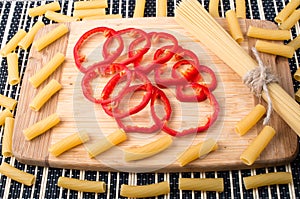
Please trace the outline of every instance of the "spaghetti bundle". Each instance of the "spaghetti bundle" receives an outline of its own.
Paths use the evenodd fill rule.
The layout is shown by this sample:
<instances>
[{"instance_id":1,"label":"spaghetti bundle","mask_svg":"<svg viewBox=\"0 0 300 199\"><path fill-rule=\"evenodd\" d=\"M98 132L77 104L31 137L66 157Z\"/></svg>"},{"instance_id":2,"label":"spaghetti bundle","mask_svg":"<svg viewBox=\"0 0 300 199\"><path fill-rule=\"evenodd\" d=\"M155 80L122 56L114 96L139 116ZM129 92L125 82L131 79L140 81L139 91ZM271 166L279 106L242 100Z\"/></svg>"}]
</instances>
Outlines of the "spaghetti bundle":
<instances>
[{"instance_id":1,"label":"spaghetti bundle","mask_svg":"<svg viewBox=\"0 0 300 199\"><path fill-rule=\"evenodd\" d=\"M249 72L257 67L258 65L244 49L236 43L228 33L214 20L200 3L196 0L182 0L175 11L175 20L190 32L221 59L239 75L243 77ZM270 96L273 104L273 108L290 127L300 136L300 125L298 125L300 118L300 108L296 101L280 86L276 83L270 83L268 86ZM262 92L262 96L266 101L266 96L264 92Z\"/></svg>"}]
</instances>

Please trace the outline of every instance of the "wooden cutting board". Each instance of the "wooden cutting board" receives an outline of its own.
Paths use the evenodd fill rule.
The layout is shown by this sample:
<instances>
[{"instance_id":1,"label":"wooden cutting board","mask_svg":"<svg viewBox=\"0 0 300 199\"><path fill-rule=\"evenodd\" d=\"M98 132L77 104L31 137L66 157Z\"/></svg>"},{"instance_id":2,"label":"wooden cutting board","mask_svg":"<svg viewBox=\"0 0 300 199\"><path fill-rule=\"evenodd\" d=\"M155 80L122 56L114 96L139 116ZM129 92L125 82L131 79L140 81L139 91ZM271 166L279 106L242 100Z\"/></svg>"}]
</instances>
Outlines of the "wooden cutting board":
<instances>
[{"instance_id":1,"label":"wooden cutting board","mask_svg":"<svg viewBox=\"0 0 300 199\"><path fill-rule=\"evenodd\" d=\"M242 84L241 78L208 49L175 22L173 18L144 18L142 19L124 19L92 21L68 23L70 30L69 34L60 39L39 53L32 47L23 81L16 116L13 140L13 154L20 162L28 164L64 168L109 171L143 172L158 171L206 171L250 168L242 163L239 159L240 154L256 136L262 128L261 120L249 133L242 137L236 134L233 129L234 125L254 107L259 101L250 93L248 88ZM210 67L215 71L219 82L217 89L213 92L219 102L221 109L218 121L206 132L199 134L173 139L173 143L169 149L157 155L144 160L132 162L125 162L123 158L123 148L146 144L158 138L163 132L152 134L144 134L134 133L128 134L128 140L120 145L98 156L94 159L89 158L86 149L92 143L117 129L117 125L115 121L104 113L101 107L86 100L82 94L80 84L82 75L75 67L73 57L73 47L80 36L89 29L100 26L106 26L117 30L130 27L140 28L148 32L153 31L164 31L174 34L182 46L194 51L198 56L201 63ZM282 164L289 162L296 156L298 149L297 136L274 111L270 123L276 130L277 134L251 168ZM185 128L193 126L203 116L201 107L198 103L183 104L177 103L171 89L167 92L173 107L172 125L179 128ZM190 145L196 142L206 139L212 137L218 140L219 149L203 158L195 161L184 167L180 167L176 161L176 156ZM37 89L34 89L28 81L29 77L46 64L57 51L66 54L66 60L50 78ZM82 130L87 131L91 140L84 145L76 147L56 158L48 152L50 145L73 133ZM265 54L260 55L266 65L270 66L278 76L281 85L293 96L293 87L287 59ZM25 140L22 130L51 114L57 112L61 118L61 123L47 132L31 141ZM53 78L62 83L63 89L57 94L38 112L34 112L28 107L35 95ZM90 42L85 44L83 52L90 55L87 59L101 58L100 46L99 37L94 36ZM242 31L245 33L249 25L267 28L276 28L275 24L266 21L250 20L240 20ZM131 119L140 124L148 124L149 112L144 111ZM245 37L245 41L241 45L247 52L254 44L256 40ZM35 39L40 37L58 25L54 24L47 26L39 32ZM222 18L217 21L227 29L226 21ZM103 86L105 82L99 83Z\"/></svg>"}]
</instances>

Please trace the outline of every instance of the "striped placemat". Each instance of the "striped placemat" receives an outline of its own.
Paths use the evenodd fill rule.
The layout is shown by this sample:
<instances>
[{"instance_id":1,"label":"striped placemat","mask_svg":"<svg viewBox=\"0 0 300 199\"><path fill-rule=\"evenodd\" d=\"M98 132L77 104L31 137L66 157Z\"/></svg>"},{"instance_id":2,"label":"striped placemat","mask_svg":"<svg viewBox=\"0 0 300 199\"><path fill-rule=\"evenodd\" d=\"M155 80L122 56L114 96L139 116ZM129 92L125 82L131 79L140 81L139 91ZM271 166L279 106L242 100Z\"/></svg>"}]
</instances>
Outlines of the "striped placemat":
<instances>
[{"instance_id":1,"label":"striped placemat","mask_svg":"<svg viewBox=\"0 0 300 199\"><path fill-rule=\"evenodd\" d=\"M70 170L64 169L46 168L21 164L13 158L5 158L0 156L1 162L6 162L20 169L33 174L37 177L35 184L31 187L25 186L19 183L13 181L0 174L0 198L122 198L119 194L121 184L140 185L149 184L164 181L170 181L171 193L157 198L300 198L300 154L295 161L287 165L260 169L246 170L239 170L219 172L168 173L131 173L105 172ZM37 20L42 20L46 25L53 22L43 17L38 17L32 18L28 17L28 8L51 2L52 1L10 1L2 0L0 3L0 44L2 48L12 36L16 33L18 29L22 28L28 31ZM242 182L242 177L262 173L275 172L282 171L292 172L293 176L293 183L288 185L277 185L246 191ZM223 177L225 188L223 193L188 191L178 191L178 178L180 177L210 177ZM289 1L269 0L247 0L247 18L252 19L261 19L273 21L276 15ZM107 186L107 192L103 194L86 193L78 192L60 188L57 185L57 179L61 176L66 176L80 179L95 180L102 180L106 182ZM108 0L107 14L116 14L120 13L125 18L133 16L135 0ZM6 59L0 58L1 65L0 74L0 93L15 99L19 98L20 85L10 86L7 82L7 67ZM156 14L156 0L147 0L146 4L145 17L154 17ZM28 56L28 51L19 51L20 75L23 76L27 64ZM224 17L225 10L234 9L235 4L233 0L220 0L220 6L221 16ZM71 15L73 8L73 1L63 0L59 0L62 8L61 13ZM297 70L299 57L299 51L297 51L295 57L289 60L292 75ZM173 0L168 0L168 16L174 16L174 8L179 1ZM299 34L299 23L291 32L293 38ZM208 9L208 0L199 2ZM294 81L295 92L300 86L299 82ZM2 142L3 128L0 128L0 143Z\"/></svg>"}]
</instances>

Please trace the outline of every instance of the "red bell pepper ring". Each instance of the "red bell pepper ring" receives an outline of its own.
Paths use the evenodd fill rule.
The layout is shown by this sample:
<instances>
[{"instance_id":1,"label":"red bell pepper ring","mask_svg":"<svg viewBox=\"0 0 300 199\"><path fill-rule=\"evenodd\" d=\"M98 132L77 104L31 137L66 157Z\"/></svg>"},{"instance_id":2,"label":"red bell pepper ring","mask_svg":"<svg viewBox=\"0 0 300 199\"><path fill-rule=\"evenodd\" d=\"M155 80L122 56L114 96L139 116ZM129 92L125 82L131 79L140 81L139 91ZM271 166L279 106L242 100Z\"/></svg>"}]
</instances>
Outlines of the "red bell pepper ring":
<instances>
[{"instance_id":1,"label":"red bell pepper ring","mask_svg":"<svg viewBox=\"0 0 300 199\"><path fill-rule=\"evenodd\" d=\"M210 95L210 92L208 88L204 85L198 83L192 82L192 83L185 85L180 85L176 86L176 99L182 102L201 102L207 99L207 95ZM183 91L184 90L188 88L192 88L194 92L194 94L184 94Z\"/></svg>"},{"instance_id":2,"label":"red bell pepper ring","mask_svg":"<svg viewBox=\"0 0 300 199\"><path fill-rule=\"evenodd\" d=\"M210 104L213 108L213 114L207 117L207 121L204 125L192 128L187 129L180 131L178 131L169 127L168 124L169 123L165 123L162 129L165 132L173 136L179 137L194 133L199 133L205 131L211 126L213 125L213 124L217 119L220 109L219 105L215 97L212 93L208 93L210 94L206 94L208 99L210 100Z\"/></svg>"},{"instance_id":3,"label":"red bell pepper ring","mask_svg":"<svg viewBox=\"0 0 300 199\"><path fill-rule=\"evenodd\" d=\"M148 127L141 126L135 125L125 125L123 120L119 118L115 118L116 121L119 127L125 131L127 133L133 132L144 133L152 133L156 132L162 128L163 124L159 118L155 118L155 120L152 116L154 124ZM157 94L157 90L155 88L157 87L153 87L151 99L151 113L153 117L152 111L154 104L158 97L160 97L160 94ZM135 85L128 88L127 92L130 93L138 91L146 90L146 89L145 85ZM169 102L165 95L165 97L164 100L167 100L167 103L165 103L163 100L164 104L169 104ZM171 116L165 116L166 119L170 117ZM166 110L166 112L168 115L169 111L168 112ZM170 109L170 105L168 108Z\"/></svg>"},{"instance_id":4,"label":"red bell pepper ring","mask_svg":"<svg viewBox=\"0 0 300 199\"><path fill-rule=\"evenodd\" d=\"M152 85L149 79L144 74L137 71L133 71L129 70L130 71L124 71L125 75L127 73L132 73L132 77L131 82L137 79L141 80L145 86L145 94L142 99L140 103L133 107L128 110L123 110L119 108L120 101L121 101L127 92L129 87L124 90L124 93L121 98L112 102L113 103L105 104L101 104L104 111L110 116L116 118L123 118L130 115L134 114L140 111L147 105L151 98L152 90ZM111 92L111 85L115 82L114 78L118 79L117 80L121 78L122 77L114 76L107 84L105 88L103 89L103 93L107 93ZM107 100L105 96L109 96L106 94L102 94L103 100Z\"/></svg>"},{"instance_id":5,"label":"red bell pepper ring","mask_svg":"<svg viewBox=\"0 0 300 199\"><path fill-rule=\"evenodd\" d=\"M147 34L151 42L151 47L152 47L161 39L172 41L173 45L168 45L168 50L164 50L166 51L166 53L162 53L160 54L164 56L154 56L155 54L153 56L153 60L146 64L141 64L144 58L149 52L143 56L143 58L135 61L134 64L135 69L139 70L147 74L153 70L153 68L160 64L163 64L169 61L173 56L176 52L178 48L178 42L176 38L172 35L168 33L162 32L151 32ZM129 49L129 57L133 57L135 55L135 51L134 49L142 42L143 42L142 38L140 38L135 40L130 44Z\"/></svg>"},{"instance_id":6,"label":"red bell pepper ring","mask_svg":"<svg viewBox=\"0 0 300 199\"><path fill-rule=\"evenodd\" d=\"M121 53L123 51L124 45L122 38L120 36L116 35L116 31L110 28L104 27L97 27L86 32L82 35L76 43L73 49L73 53L75 64L79 70L83 73L87 73L88 69L94 66L101 65L113 62ZM85 55L81 55L80 53L80 49L83 43L87 41L88 38L97 33L103 33L105 37L109 37L114 36L117 40L119 44L118 48L117 48L113 54L107 55L104 58L104 60L98 62L93 64L90 66L85 67L81 64L85 61Z\"/></svg>"},{"instance_id":7,"label":"red bell pepper ring","mask_svg":"<svg viewBox=\"0 0 300 199\"><path fill-rule=\"evenodd\" d=\"M176 78L180 78L179 77L176 72L177 71L179 70L179 73L187 80L185 81L191 82L195 82L203 79L199 71L199 66L194 63L193 61L189 60L181 60L177 62L173 65L172 72L172 77L178 79ZM187 67L184 67L185 66Z\"/></svg>"},{"instance_id":8,"label":"red bell pepper ring","mask_svg":"<svg viewBox=\"0 0 300 199\"><path fill-rule=\"evenodd\" d=\"M197 67L192 61L188 60L182 60L175 63L172 68L172 76L168 78L166 77L162 77L163 74L167 68L163 65L160 67L155 68L154 73L154 77L156 84L160 86L161 87L175 86L180 85L185 85L191 82L200 80L202 78ZM181 70L181 76L178 75L176 71L176 70L180 68L184 65L189 65L189 67L187 68L182 68Z\"/></svg>"},{"instance_id":9,"label":"red bell pepper ring","mask_svg":"<svg viewBox=\"0 0 300 199\"><path fill-rule=\"evenodd\" d=\"M141 59L144 54L147 53L151 46L151 44L150 40L147 35L147 33L140 29L132 28L126 28L128 29L124 29L117 31L115 35L107 39L103 46L103 54L104 58L106 58L110 56L109 48L112 44L115 38L121 37L122 39L122 35L127 34L135 39L133 41L137 39L142 39L140 40L145 41L145 44L141 49L135 50L135 52L133 56L129 56L129 51L127 57L127 58L119 62L117 61L118 63L122 64L127 65L134 62L135 61ZM129 50L129 46L127 49Z\"/></svg>"},{"instance_id":10,"label":"red bell pepper ring","mask_svg":"<svg viewBox=\"0 0 300 199\"><path fill-rule=\"evenodd\" d=\"M154 86L153 87L153 93L151 99L150 106L151 110L151 114L154 121L162 127L168 120L169 122L169 120L171 116L172 110L170 102L168 98L164 92L158 88ZM155 102L160 99L164 106L165 113L164 117L160 118L159 117L156 113L155 106Z\"/></svg>"},{"instance_id":11,"label":"red bell pepper ring","mask_svg":"<svg viewBox=\"0 0 300 199\"><path fill-rule=\"evenodd\" d=\"M204 65L197 65L197 62L195 62L188 60L181 60L174 64L172 72L172 77L176 79L177 78L179 78L179 76L177 72L177 71L179 68L180 70L180 74L186 78L188 82L197 82L207 86L210 91L213 91L217 86L217 81L216 76L213 70L208 67ZM208 84L203 78L202 73L207 73L210 77L210 81ZM190 67L183 69L180 69L180 67L184 65L191 65Z\"/></svg>"},{"instance_id":12,"label":"red bell pepper ring","mask_svg":"<svg viewBox=\"0 0 300 199\"><path fill-rule=\"evenodd\" d=\"M124 130L124 131L128 133L131 132L148 133L152 133L156 132L162 128L165 122L167 122L170 118L172 110L171 107L170 103L168 98L163 91L154 86L153 87L152 94L150 104L151 115L154 123L152 126L148 127L144 127L129 125L125 125L121 118L116 118L116 121L120 128ZM164 106L165 114L162 118L159 118L156 112L155 108L155 104L157 100L161 100ZM145 90L145 85L134 85L136 86L131 86L128 90L128 92L136 91Z\"/></svg>"},{"instance_id":13,"label":"red bell pepper ring","mask_svg":"<svg viewBox=\"0 0 300 199\"><path fill-rule=\"evenodd\" d=\"M97 70L88 70L85 74L82 80L81 85L84 96L89 100L94 103L99 104L111 103L111 102L116 100L122 96L125 92L126 88L129 87L132 73L129 70L125 65L117 64L108 64L110 65L105 65L97 66ZM100 76L105 77L115 74L116 72L117 74L113 77L117 77L119 78L114 78L110 83L110 88L105 88L108 86L106 85L103 90L108 90L111 92L113 91L117 84L124 80L124 76L126 75L126 79L127 81L122 91L119 92L115 97L111 98L108 97L112 93L107 93L106 97L103 93L98 99L93 96L93 91L91 83L92 81Z\"/></svg>"}]
</instances>

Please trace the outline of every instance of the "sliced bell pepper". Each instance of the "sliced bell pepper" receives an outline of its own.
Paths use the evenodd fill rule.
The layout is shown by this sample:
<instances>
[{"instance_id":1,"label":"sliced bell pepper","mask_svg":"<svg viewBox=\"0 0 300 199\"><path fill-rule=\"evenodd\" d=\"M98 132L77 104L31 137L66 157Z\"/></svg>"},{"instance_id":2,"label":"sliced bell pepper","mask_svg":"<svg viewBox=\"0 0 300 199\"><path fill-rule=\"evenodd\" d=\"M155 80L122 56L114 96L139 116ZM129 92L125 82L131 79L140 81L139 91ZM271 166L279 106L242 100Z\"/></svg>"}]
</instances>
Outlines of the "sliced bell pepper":
<instances>
[{"instance_id":1,"label":"sliced bell pepper","mask_svg":"<svg viewBox=\"0 0 300 199\"><path fill-rule=\"evenodd\" d=\"M98 27L90 30L84 33L79 39L76 43L73 49L73 53L75 64L79 70L83 73L87 72L89 68L109 63L111 63L120 56L121 52L123 51L124 45L122 38L120 36L116 35L116 31L110 28L104 27ZM112 54L104 56L104 60L94 63L89 66L85 67L82 64L86 59L85 55L80 54L80 49L85 41L86 43L88 39L88 38L95 34L99 34L97 33L103 33L104 36L108 38L114 36L118 42L119 46L116 48Z\"/></svg>"}]
</instances>

